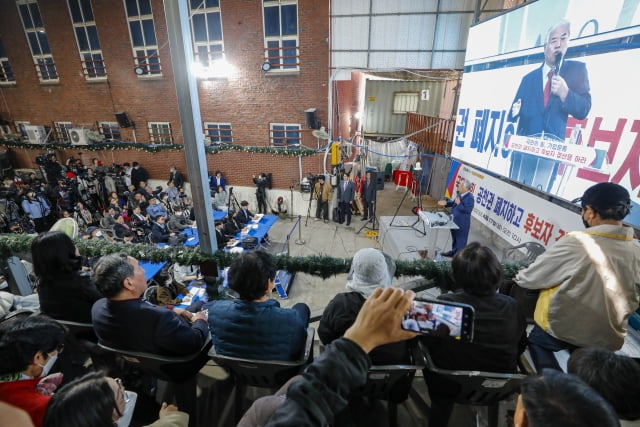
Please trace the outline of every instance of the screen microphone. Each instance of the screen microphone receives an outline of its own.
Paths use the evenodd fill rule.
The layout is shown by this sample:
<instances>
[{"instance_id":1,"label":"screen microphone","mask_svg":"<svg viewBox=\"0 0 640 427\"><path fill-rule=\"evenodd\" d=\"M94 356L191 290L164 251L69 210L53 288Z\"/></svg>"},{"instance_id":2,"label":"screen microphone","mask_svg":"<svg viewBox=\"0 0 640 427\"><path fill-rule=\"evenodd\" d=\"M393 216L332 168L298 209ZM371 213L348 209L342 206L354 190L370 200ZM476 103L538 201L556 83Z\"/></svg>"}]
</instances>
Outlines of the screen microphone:
<instances>
[{"instance_id":1,"label":"screen microphone","mask_svg":"<svg viewBox=\"0 0 640 427\"><path fill-rule=\"evenodd\" d=\"M559 75L561 66L562 65L563 55L561 52L558 52L555 56L555 75Z\"/></svg>"}]
</instances>

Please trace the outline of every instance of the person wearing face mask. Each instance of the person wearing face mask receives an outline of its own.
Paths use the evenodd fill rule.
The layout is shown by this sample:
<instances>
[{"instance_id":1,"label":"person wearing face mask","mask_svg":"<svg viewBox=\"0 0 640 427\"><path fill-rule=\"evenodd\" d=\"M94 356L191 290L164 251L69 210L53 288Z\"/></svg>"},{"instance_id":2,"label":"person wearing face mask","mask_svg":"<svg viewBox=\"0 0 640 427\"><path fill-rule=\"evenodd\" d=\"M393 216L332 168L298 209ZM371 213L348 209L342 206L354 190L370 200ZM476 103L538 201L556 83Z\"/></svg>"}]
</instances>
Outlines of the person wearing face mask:
<instances>
[{"instance_id":1,"label":"person wearing face mask","mask_svg":"<svg viewBox=\"0 0 640 427\"><path fill-rule=\"evenodd\" d=\"M634 242L634 228L623 225L622 220L630 213L631 203L628 191L618 184L603 182L588 188L580 199L582 220L587 230L568 233L527 268L518 272L515 281L520 287L540 290L534 315L535 325L529 335L529 349L534 363L539 372L544 368L561 369L552 353L564 349L572 350L581 347L598 346L614 351L622 348L628 325L628 318L638 307L640 300L640 247Z\"/></svg>"},{"instance_id":2,"label":"person wearing face mask","mask_svg":"<svg viewBox=\"0 0 640 427\"><path fill-rule=\"evenodd\" d=\"M71 382L63 387L52 397L45 413L43 427L101 427L124 426L129 425L135 404L134 393L125 390L121 380L108 377L99 372L93 372ZM159 413L159 419L147 427L184 427L188 425L189 417L187 413L179 411L176 406L163 403Z\"/></svg>"},{"instance_id":3,"label":"person wearing face mask","mask_svg":"<svg viewBox=\"0 0 640 427\"><path fill-rule=\"evenodd\" d=\"M91 310L93 303L103 297L91 281L90 274L82 270L82 259L71 238L64 233L55 231L43 233L37 236L32 243L31 250L35 274L37 278L37 287L41 311L55 319L86 323L91 323Z\"/></svg>"},{"instance_id":4,"label":"person wearing face mask","mask_svg":"<svg viewBox=\"0 0 640 427\"><path fill-rule=\"evenodd\" d=\"M44 315L33 316L18 318L5 323L0 329L0 400L25 410L30 416L32 421L36 427L42 426L42 422L45 411L53 393L62 380L60 373L48 376L60 353L62 353L65 334L65 327Z\"/></svg>"}]
</instances>

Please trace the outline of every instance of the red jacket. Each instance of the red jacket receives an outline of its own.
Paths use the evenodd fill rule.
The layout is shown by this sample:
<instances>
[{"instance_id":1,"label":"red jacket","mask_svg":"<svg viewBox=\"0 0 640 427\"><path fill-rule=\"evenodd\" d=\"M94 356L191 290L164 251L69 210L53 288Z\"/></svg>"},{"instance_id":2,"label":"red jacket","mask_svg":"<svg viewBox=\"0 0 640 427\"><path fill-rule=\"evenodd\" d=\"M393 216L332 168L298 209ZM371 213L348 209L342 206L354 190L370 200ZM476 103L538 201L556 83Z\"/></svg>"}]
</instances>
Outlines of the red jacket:
<instances>
[{"instance_id":1,"label":"red jacket","mask_svg":"<svg viewBox=\"0 0 640 427\"><path fill-rule=\"evenodd\" d=\"M15 406L24 410L29 414L36 427L42 426L44 415L48 404L51 397L41 394L37 389L37 384L43 378L34 378L34 379L0 382L0 400Z\"/></svg>"}]
</instances>

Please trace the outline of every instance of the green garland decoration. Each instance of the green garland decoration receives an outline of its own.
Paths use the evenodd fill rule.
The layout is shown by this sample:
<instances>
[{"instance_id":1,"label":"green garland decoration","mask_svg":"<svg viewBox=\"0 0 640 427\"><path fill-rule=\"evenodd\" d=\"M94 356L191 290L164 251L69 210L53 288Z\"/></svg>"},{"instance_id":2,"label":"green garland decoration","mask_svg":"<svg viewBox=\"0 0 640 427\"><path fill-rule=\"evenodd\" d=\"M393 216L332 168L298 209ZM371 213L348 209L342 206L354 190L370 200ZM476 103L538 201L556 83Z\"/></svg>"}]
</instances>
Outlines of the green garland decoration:
<instances>
[{"instance_id":1,"label":"green garland decoration","mask_svg":"<svg viewBox=\"0 0 640 427\"><path fill-rule=\"evenodd\" d=\"M213 254L205 254L196 249L183 247L175 248L158 248L154 246L143 244L129 244L115 243L104 240L96 240L76 239L75 243L82 255L89 257L99 257L112 253L123 252L138 259L143 259L155 262L177 262L183 265L191 265L198 264L204 261L214 261L220 267L228 267L236 255L230 253L219 251ZM278 268L292 273L304 273L325 279L338 274L348 273L351 265L351 259L322 256L294 257L281 255L274 257ZM447 283L450 270L450 262L435 262L431 260L419 259L421 260L396 260L396 269L395 276L420 276L439 284ZM0 256L5 258L14 254L23 254L29 252L34 236L21 234L0 234ZM503 264L503 271L506 279L512 279L521 267L515 264Z\"/></svg>"},{"instance_id":2,"label":"green garland decoration","mask_svg":"<svg viewBox=\"0 0 640 427\"><path fill-rule=\"evenodd\" d=\"M179 151L184 149L183 144L161 144L139 143L116 141L112 141L102 142L79 146L68 143L63 143L55 142L44 144L33 144L16 140L0 140L0 146L5 146L11 148L19 148L33 150L50 150L81 149L85 151L123 150L128 151L134 150L152 153L157 153L163 151ZM227 145L220 145L206 146L205 151L209 154L216 154L229 151L240 151L250 153L267 154L291 157L295 157L300 156L304 157L316 155L318 151L304 148L288 147L258 146L246 146L231 144Z\"/></svg>"}]
</instances>

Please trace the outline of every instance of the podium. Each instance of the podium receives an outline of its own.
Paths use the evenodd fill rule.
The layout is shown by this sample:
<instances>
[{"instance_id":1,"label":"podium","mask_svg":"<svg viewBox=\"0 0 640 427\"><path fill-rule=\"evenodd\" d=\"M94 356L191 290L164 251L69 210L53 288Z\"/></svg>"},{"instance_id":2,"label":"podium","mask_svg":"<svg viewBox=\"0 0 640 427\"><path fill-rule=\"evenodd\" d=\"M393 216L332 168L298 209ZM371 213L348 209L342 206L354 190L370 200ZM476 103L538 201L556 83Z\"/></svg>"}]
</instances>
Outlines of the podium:
<instances>
[{"instance_id":1,"label":"podium","mask_svg":"<svg viewBox=\"0 0 640 427\"><path fill-rule=\"evenodd\" d=\"M444 230L460 229L451 219L451 217L443 212L431 211L421 211L418 212L419 219L423 222L426 231L427 247L432 258L435 257L435 248L437 248L440 230L446 229Z\"/></svg>"}]
</instances>

